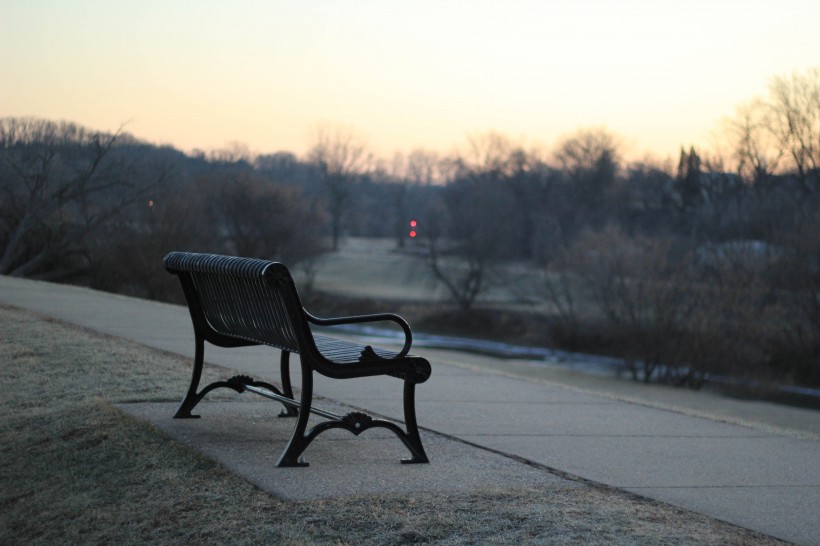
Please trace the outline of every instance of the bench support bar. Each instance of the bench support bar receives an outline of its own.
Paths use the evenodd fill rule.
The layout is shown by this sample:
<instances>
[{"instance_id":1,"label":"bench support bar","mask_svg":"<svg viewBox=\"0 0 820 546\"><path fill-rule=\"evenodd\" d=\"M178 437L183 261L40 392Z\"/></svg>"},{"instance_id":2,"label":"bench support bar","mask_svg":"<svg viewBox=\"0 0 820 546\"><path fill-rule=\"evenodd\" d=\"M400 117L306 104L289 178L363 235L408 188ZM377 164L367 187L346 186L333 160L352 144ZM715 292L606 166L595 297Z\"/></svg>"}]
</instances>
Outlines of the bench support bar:
<instances>
[{"instance_id":1,"label":"bench support bar","mask_svg":"<svg viewBox=\"0 0 820 546\"><path fill-rule=\"evenodd\" d=\"M382 419L375 419L366 413L355 411L342 416L319 408L313 407L311 403L312 393L312 379L303 380L301 403L255 381L251 383L244 385L244 389L270 399L278 401L297 412L297 424L288 445L276 465L280 467L305 466L309 464L299 457L315 438L321 433L334 428L341 428L350 432L357 436L367 430L374 428L385 428L391 431L401 440L411 453L411 458L401 460L405 464L429 462L422 445L416 422L414 403L415 384L405 380L404 399L405 418L407 427L406 431L393 422ZM310 412L329 420L318 424L308 430L307 425ZM310 378L309 371L303 370L307 378Z\"/></svg>"},{"instance_id":2,"label":"bench support bar","mask_svg":"<svg viewBox=\"0 0 820 546\"><path fill-rule=\"evenodd\" d=\"M363 412L351 412L343 416L319 408L311 407L310 412L330 420L313 427L305 438L303 449L320 433L333 428L343 428L357 435L371 428L380 427L389 429L400 438L413 455L412 459L401 460L405 463L424 463L429 462L424 454L420 439L404 431L394 423L380 419L375 419ZM300 408L300 403L262 387L246 385L245 389L270 399L276 400L296 409ZM300 460L297 465L280 464L277 466L307 466L307 464Z\"/></svg>"}]
</instances>

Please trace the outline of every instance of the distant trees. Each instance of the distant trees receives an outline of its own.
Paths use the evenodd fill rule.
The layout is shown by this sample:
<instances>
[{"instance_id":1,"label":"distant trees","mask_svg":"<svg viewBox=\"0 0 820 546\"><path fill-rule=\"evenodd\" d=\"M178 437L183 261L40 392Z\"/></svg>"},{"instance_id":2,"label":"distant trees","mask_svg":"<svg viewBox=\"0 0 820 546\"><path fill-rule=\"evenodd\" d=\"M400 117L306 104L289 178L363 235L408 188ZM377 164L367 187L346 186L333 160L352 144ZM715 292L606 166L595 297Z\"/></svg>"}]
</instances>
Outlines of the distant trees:
<instances>
[{"instance_id":1,"label":"distant trees","mask_svg":"<svg viewBox=\"0 0 820 546\"><path fill-rule=\"evenodd\" d=\"M620 166L620 160L616 136L604 129L583 129L564 139L559 143L555 157L568 182L565 190L571 195L576 216L575 222L582 224L589 223L598 228L604 226L607 221L605 209Z\"/></svg>"},{"instance_id":2,"label":"distant trees","mask_svg":"<svg viewBox=\"0 0 820 546\"><path fill-rule=\"evenodd\" d=\"M420 149L416 149L406 156L397 152L386 168L378 169L374 176L390 183L390 188L393 219L393 235L396 239L398 248L404 248L408 237L409 223L415 217L411 210L411 192L421 187L430 185L439 178L441 160L436 153Z\"/></svg>"},{"instance_id":3,"label":"distant trees","mask_svg":"<svg viewBox=\"0 0 820 546\"><path fill-rule=\"evenodd\" d=\"M701 158L692 146L689 152L682 148L678 165L676 184L675 188L677 197L676 201L678 206L677 214L680 230L689 234L694 227L694 218L695 212L702 203L703 196L703 187L702 180L703 176Z\"/></svg>"},{"instance_id":4,"label":"distant trees","mask_svg":"<svg viewBox=\"0 0 820 546\"><path fill-rule=\"evenodd\" d=\"M730 141L731 153L735 166L735 171L748 185L764 186L777 171L783 159L784 149L779 140L769 129L769 114L768 109L760 99L740 107L735 118L726 122L726 133Z\"/></svg>"},{"instance_id":5,"label":"distant trees","mask_svg":"<svg viewBox=\"0 0 820 546\"><path fill-rule=\"evenodd\" d=\"M771 356L770 366L780 380L806 385L820 386L820 204L815 194L813 211L802 213L794 229L780 235L775 242L781 250L772 264L770 282L777 291L781 311L778 323L778 335L768 339Z\"/></svg>"},{"instance_id":6,"label":"distant trees","mask_svg":"<svg viewBox=\"0 0 820 546\"><path fill-rule=\"evenodd\" d=\"M461 309L468 310L492 281L495 275L493 265L503 258L514 258L522 224L515 197L504 184L513 171L513 146L507 138L495 133L474 137L467 152L451 159L453 177L446 186L442 197L427 223L434 227L425 238L428 250L426 261L433 275L445 286Z\"/></svg>"},{"instance_id":7,"label":"distant trees","mask_svg":"<svg viewBox=\"0 0 820 546\"><path fill-rule=\"evenodd\" d=\"M244 145L194 157L137 142L127 135L94 133L70 124L14 119L0 121L0 273L86 281L93 286L157 298L174 297L158 265L164 252L178 247L257 256L305 264L322 251L325 235L338 249L342 235L395 238L397 248L410 248L447 291L459 314L495 304L488 292L505 293L505 305L535 302L544 342L583 351L602 351L628 358L635 378L696 387L718 376L732 376L820 386L820 70L773 78L768 95L743 106L725 126L725 145L711 154L695 146L682 147L677 158L625 163L618 137L602 128L583 129L559 139L550 155L494 132L473 136L464 150L446 157L419 150L376 164L363 141L349 128L322 126L305 158L286 152L253 156ZM417 219L419 236L408 246L409 219Z\"/></svg>"},{"instance_id":8,"label":"distant trees","mask_svg":"<svg viewBox=\"0 0 820 546\"><path fill-rule=\"evenodd\" d=\"M165 180L169 173L163 166L145 163L126 146L134 140L121 133L108 134L90 131L71 123L49 121L29 118L0 118L0 190L2 197L0 208L0 274L58 279L72 276L88 266L86 238L104 226L127 206L144 196L147 191Z\"/></svg>"},{"instance_id":9,"label":"distant trees","mask_svg":"<svg viewBox=\"0 0 820 546\"><path fill-rule=\"evenodd\" d=\"M766 340L776 333L774 319L778 310L767 298L766 287L757 271L739 266L738 255L731 255L722 249L708 257L708 263L681 237L666 235L661 237L628 236L614 227L595 233L589 232L577 241L557 272L576 277L574 295L595 305L605 324L592 328L598 335L604 337L609 348L626 358L634 378L645 382L660 381L674 385L698 388L715 376L739 376L765 372L767 353Z\"/></svg>"},{"instance_id":10,"label":"distant trees","mask_svg":"<svg viewBox=\"0 0 820 546\"><path fill-rule=\"evenodd\" d=\"M330 216L333 251L338 250L344 221L352 192L372 161L372 157L358 135L351 129L338 126L334 127L322 125L317 128L314 142L308 154L308 161L315 165L324 183L327 193L327 209Z\"/></svg>"},{"instance_id":11,"label":"distant trees","mask_svg":"<svg viewBox=\"0 0 820 546\"><path fill-rule=\"evenodd\" d=\"M262 257L291 264L295 264L318 254L323 249L319 238L324 221L323 213L302 198L298 189L283 187L260 177L252 170L244 170L236 173L216 171L197 181L203 192L203 214L214 227L219 225L223 252L241 256Z\"/></svg>"},{"instance_id":12,"label":"distant trees","mask_svg":"<svg viewBox=\"0 0 820 546\"><path fill-rule=\"evenodd\" d=\"M450 167L440 199L430 207L432 235L426 242L428 267L463 312L473 309L491 286L513 293L539 296L548 313L552 339L576 350L605 350L628 358L635 378L697 388L718 377L743 377L820 384L820 334L816 335L820 293L815 277L820 261L815 248L820 191L812 182L818 174L809 159L814 148L805 143L813 130L807 120L820 115L820 107L809 107L793 98L812 86L790 80L776 82L774 99L767 105L766 116L749 110L729 128L737 169L728 173L720 156L704 156L693 146L681 150L678 164L650 162L622 165L616 137L600 129L582 130L558 142L551 166L539 152L527 150L495 132L471 139L469 149L448 159ZM541 266L541 285L518 276L519 268ZM794 131L777 133L776 112L793 122Z\"/></svg>"},{"instance_id":13,"label":"distant trees","mask_svg":"<svg viewBox=\"0 0 820 546\"><path fill-rule=\"evenodd\" d=\"M493 278L492 265L506 255L507 244L513 236L508 227L512 227L515 210L511 196L490 181L479 178L459 180L448 185L443 197L443 210L444 238L427 237L428 247L427 262L433 274L448 290L457 304L464 310L468 310Z\"/></svg>"},{"instance_id":14,"label":"distant trees","mask_svg":"<svg viewBox=\"0 0 820 546\"><path fill-rule=\"evenodd\" d=\"M202 213L202 201L196 194L157 187L148 197L126 208L112 221L104 232L97 233L88 240L90 266L85 273L86 282L91 288L163 301L176 301L180 299L179 287L175 285L162 268L162 259L170 250L184 250L219 251L218 236L214 234L213 224Z\"/></svg>"},{"instance_id":15,"label":"distant trees","mask_svg":"<svg viewBox=\"0 0 820 546\"><path fill-rule=\"evenodd\" d=\"M108 272L118 270L116 275L96 275L91 286L157 299L173 299L178 297L178 288L169 281L161 266L162 257L171 250L190 250L252 257L281 261L293 268L300 267L310 274L312 259L323 251L322 232L325 222L324 214L309 199L303 199L299 188L282 186L261 175L243 161L233 164L211 163L211 168L195 174L171 187L157 188L150 196L150 201L129 208L120 215L116 228L108 237L109 251L101 255L101 267L94 269Z\"/></svg>"},{"instance_id":16,"label":"distant trees","mask_svg":"<svg viewBox=\"0 0 820 546\"><path fill-rule=\"evenodd\" d=\"M57 280L72 279L95 287L159 299L170 299L178 290L170 290L161 267L162 256L172 249L187 249L265 257L292 263L304 262L322 251L320 237L325 224L324 213L310 200L301 199L300 188L280 186L253 169L245 156L220 154L207 161L204 157L192 158L173 150L146 145L123 133L108 134L93 132L74 124L32 119L0 118L0 273Z\"/></svg>"},{"instance_id":17,"label":"distant trees","mask_svg":"<svg viewBox=\"0 0 820 546\"><path fill-rule=\"evenodd\" d=\"M771 80L768 97L755 99L739 108L735 116L727 122L727 134L732 155L736 165L736 171L746 182L765 185L776 172L787 170L793 173L801 191L806 195L820 190L820 68L813 68L802 72L796 72L789 76L777 76Z\"/></svg>"},{"instance_id":18,"label":"distant trees","mask_svg":"<svg viewBox=\"0 0 820 546\"><path fill-rule=\"evenodd\" d=\"M453 167L440 206L440 240L429 240L428 264L434 276L441 281L461 308L469 309L484 290L493 284L507 282L496 265L516 261L533 261L543 264L554 258L576 235L583 226L604 226L610 217L607 206L619 167L615 138L604 130L586 130L563 140L556 155L563 167L557 170L547 165L536 150L529 150L498 133L488 133L471 138L467 150L449 160Z\"/></svg>"},{"instance_id":19,"label":"distant trees","mask_svg":"<svg viewBox=\"0 0 820 546\"><path fill-rule=\"evenodd\" d=\"M820 68L814 68L802 73L794 73L790 77L780 76L774 78L770 87L770 98L766 105L770 114L768 128L780 144L787 155L802 189L807 194L820 190Z\"/></svg>"}]
</instances>

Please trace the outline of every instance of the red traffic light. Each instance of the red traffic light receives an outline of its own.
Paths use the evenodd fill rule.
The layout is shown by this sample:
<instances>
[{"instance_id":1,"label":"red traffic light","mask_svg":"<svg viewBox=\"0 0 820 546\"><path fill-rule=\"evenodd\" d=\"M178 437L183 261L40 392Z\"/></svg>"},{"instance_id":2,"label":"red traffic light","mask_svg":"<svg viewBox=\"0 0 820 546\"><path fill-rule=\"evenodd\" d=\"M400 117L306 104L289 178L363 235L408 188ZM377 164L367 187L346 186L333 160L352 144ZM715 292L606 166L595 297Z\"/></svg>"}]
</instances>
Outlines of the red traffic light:
<instances>
[{"instance_id":1,"label":"red traffic light","mask_svg":"<svg viewBox=\"0 0 820 546\"><path fill-rule=\"evenodd\" d=\"M413 219L414 220L410 220L409 224L411 228L413 228L409 233L409 237L414 239L417 235L417 231L415 229L417 225L417 221Z\"/></svg>"}]
</instances>

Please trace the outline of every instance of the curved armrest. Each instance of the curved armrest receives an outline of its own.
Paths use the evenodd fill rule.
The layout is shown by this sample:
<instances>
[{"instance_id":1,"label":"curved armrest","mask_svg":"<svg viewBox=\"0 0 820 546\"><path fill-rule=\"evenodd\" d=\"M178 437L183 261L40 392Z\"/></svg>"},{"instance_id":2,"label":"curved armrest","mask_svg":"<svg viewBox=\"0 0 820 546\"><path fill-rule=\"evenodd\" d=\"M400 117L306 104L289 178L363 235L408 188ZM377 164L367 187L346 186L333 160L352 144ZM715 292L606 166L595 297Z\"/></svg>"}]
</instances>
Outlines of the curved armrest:
<instances>
[{"instance_id":1,"label":"curved armrest","mask_svg":"<svg viewBox=\"0 0 820 546\"><path fill-rule=\"evenodd\" d=\"M330 318L321 318L314 316L305 310L304 312L309 322L321 326L329 326L370 322L391 321L396 323L403 329L405 336L405 342L402 350L398 353L397 358L403 357L407 355L410 349L412 342L412 335L409 324L400 316L392 313L386 313Z\"/></svg>"}]
</instances>

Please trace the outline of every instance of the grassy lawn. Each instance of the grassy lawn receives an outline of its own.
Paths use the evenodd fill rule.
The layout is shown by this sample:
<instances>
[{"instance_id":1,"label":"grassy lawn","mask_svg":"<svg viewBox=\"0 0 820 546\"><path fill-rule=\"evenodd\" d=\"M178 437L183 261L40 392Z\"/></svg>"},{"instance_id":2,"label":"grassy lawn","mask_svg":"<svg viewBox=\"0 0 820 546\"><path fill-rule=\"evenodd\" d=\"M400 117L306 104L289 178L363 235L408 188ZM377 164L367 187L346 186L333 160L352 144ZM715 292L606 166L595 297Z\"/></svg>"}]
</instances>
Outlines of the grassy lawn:
<instances>
[{"instance_id":1,"label":"grassy lawn","mask_svg":"<svg viewBox=\"0 0 820 546\"><path fill-rule=\"evenodd\" d=\"M489 493L418 494L412 497L372 496L308 502L284 502L272 497L195 452L163 436L153 428L124 416L112 404L117 402L178 400L186 387L190 364L188 360L94 333L16 309L0 307L0 544L195 543L230 544L395 544L418 543L459 544L773 544L777 541L724 523L616 491L587 487L545 492L519 489Z\"/></svg>"}]
</instances>

